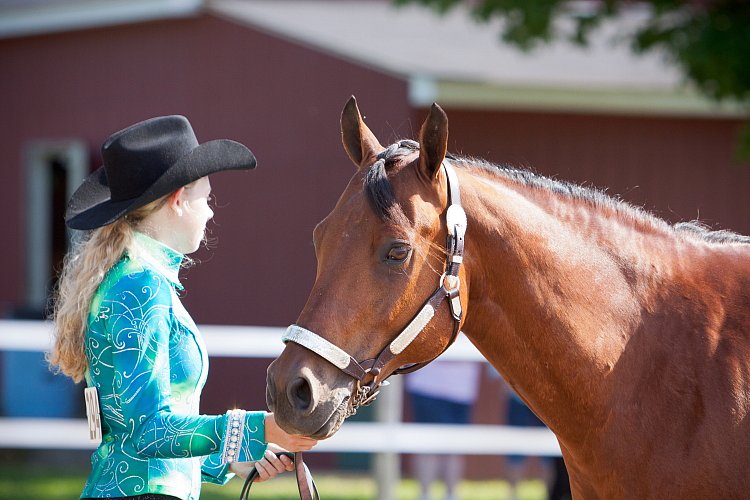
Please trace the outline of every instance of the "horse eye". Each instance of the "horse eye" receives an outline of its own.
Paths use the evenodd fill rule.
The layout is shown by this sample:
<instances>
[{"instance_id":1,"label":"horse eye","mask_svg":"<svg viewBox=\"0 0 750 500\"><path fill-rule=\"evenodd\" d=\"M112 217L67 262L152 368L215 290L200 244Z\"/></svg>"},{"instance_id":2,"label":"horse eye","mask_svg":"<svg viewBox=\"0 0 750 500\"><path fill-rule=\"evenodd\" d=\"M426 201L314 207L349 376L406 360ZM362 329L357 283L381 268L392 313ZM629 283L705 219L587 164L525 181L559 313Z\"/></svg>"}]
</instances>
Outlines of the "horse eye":
<instances>
[{"instance_id":1,"label":"horse eye","mask_svg":"<svg viewBox=\"0 0 750 500\"><path fill-rule=\"evenodd\" d=\"M399 263L405 261L408 257L411 251L410 247L406 245L398 245L398 246L391 247L386 257L386 261L393 263Z\"/></svg>"}]
</instances>

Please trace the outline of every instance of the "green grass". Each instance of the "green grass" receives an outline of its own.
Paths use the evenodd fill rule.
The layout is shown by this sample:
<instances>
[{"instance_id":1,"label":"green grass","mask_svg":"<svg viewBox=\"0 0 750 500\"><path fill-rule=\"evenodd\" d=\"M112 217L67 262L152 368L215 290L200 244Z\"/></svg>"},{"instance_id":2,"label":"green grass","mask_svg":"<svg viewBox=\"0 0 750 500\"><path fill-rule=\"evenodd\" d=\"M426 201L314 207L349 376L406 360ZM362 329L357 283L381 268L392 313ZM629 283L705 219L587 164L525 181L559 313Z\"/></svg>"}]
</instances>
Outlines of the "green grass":
<instances>
[{"instance_id":1,"label":"green grass","mask_svg":"<svg viewBox=\"0 0 750 500\"><path fill-rule=\"evenodd\" d=\"M3 466L0 470L0 500L69 500L78 498L85 480L85 474L78 472L67 472L63 470L38 467L33 468L7 467ZM369 500L376 498L376 485L370 476L355 474L315 474L315 480L323 500ZM503 481L463 481L459 487L459 497L465 500L503 500L510 498L510 489L508 483ZM251 500L295 500L299 498L293 474L286 474L271 481L254 485L250 496ZM205 484L202 491L201 500L237 500L242 485L240 480L235 479L225 486ZM545 486L539 481L527 481L519 485L519 499L524 500L544 500L546 496ZM419 487L415 480L405 479L399 483L396 500L414 500L418 498ZM433 486L433 491L440 494L436 498L442 498L443 488L442 484Z\"/></svg>"}]
</instances>

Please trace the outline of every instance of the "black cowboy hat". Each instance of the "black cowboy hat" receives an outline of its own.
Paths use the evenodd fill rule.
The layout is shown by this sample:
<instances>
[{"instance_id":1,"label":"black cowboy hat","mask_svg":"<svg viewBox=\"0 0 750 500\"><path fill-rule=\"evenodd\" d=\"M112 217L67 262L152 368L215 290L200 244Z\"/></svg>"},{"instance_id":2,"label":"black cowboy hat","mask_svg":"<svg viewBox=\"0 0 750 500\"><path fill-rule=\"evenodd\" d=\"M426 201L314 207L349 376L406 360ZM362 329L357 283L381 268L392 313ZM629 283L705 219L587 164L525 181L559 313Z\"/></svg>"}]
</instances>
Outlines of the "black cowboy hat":
<instances>
[{"instance_id":1,"label":"black cowboy hat","mask_svg":"<svg viewBox=\"0 0 750 500\"><path fill-rule=\"evenodd\" d=\"M93 229L113 222L128 213L207 175L224 170L254 169L256 165L256 158L248 148L237 142L225 139L215 140L199 144L189 122L184 116L173 115L153 118L135 124L111 135L102 146L103 165L86 178L70 199L65 216L66 224L73 229Z\"/></svg>"}]
</instances>

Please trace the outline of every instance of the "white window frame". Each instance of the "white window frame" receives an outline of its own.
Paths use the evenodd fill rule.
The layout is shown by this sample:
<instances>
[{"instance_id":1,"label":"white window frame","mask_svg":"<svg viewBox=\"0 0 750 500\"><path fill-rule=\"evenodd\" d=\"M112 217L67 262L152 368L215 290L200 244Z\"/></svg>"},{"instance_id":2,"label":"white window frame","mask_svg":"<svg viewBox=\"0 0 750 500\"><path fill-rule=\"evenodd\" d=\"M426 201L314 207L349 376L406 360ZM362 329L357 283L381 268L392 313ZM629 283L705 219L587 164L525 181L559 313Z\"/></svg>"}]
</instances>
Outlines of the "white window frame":
<instances>
[{"instance_id":1,"label":"white window frame","mask_svg":"<svg viewBox=\"0 0 750 500\"><path fill-rule=\"evenodd\" d=\"M25 236L25 306L43 311L47 303L48 286L52 276L49 266L52 248L52 223L50 216L52 202L50 164L53 159L60 159L67 171L66 190L66 201L87 175L89 158L88 149L83 141L75 140L37 140L27 143L25 150L26 179L25 222L24 226ZM68 243L73 234L67 230Z\"/></svg>"}]
</instances>

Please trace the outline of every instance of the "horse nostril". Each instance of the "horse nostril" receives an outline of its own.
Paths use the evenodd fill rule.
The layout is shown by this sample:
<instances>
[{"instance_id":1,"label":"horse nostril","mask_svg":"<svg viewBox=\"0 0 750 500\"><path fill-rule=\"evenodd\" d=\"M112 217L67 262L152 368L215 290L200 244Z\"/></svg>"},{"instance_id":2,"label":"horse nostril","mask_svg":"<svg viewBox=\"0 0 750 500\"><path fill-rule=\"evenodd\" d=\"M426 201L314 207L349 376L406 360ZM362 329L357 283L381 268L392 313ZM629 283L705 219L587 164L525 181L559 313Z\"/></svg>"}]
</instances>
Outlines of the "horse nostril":
<instances>
[{"instance_id":1,"label":"horse nostril","mask_svg":"<svg viewBox=\"0 0 750 500\"><path fill-rule=\"evenodd\" d=\"M309 409L311 404L312 396L311 388L309 383L305 378L299 377L292 381L287 388L287 396L293 408L294 408L300 411L305 411Z\"/></svg>"}]
</instances>

